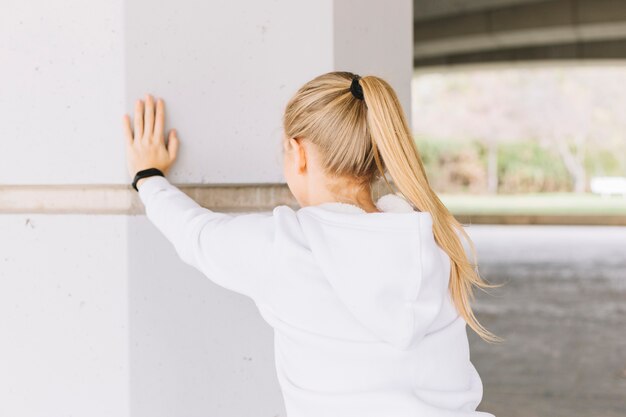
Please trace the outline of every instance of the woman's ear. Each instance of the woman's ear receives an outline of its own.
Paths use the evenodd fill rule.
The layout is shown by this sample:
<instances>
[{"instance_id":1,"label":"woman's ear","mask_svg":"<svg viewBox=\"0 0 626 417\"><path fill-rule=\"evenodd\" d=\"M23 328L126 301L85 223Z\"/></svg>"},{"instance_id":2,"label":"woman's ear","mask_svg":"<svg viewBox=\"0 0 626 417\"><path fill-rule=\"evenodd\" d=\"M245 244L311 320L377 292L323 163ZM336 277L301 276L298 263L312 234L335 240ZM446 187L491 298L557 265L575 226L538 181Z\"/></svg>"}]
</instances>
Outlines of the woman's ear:
<instances>
[{"instance_id":1,"label":"woman's ear","mask_svg":"<svg viewBox=\"0 0 626 417\"><path fill-rule=\"evenodd\" d=\"M290 138L289 140L291 149L293 152L293 156L298 175L299 174L305 173L307 168L307 152L304 143L305 142L298 138Z\"/></svg>"}]
</instances>

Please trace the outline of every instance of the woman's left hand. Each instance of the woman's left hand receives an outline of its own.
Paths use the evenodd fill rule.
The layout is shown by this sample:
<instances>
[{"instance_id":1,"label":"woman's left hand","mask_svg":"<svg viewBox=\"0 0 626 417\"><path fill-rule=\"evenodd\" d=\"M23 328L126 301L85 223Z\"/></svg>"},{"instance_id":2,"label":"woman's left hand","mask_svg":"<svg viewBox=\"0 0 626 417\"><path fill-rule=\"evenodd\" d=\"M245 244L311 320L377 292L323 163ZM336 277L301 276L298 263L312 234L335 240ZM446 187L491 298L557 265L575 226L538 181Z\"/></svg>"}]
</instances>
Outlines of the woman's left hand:
<instances>
[{"instance_id":1,"label":"woman's left hand","mask_svg":"<svg viewBox=\"0 0 626 417\"><path fill-rule=\"evenodd\" d=\"M125 141L129 175L133 178L138 171L149 168L157 168L166 175L176 158L179 146L179 141L175 129L170 129L167 147L165 143L164 130L164 105L163 100L159 98L156 103L156 113L154 100L151 95L147 94L145 104L139 99L135 102L134 133L131 129L130 117L126 113L123 118Z\"/></svg>"}]
</instances>

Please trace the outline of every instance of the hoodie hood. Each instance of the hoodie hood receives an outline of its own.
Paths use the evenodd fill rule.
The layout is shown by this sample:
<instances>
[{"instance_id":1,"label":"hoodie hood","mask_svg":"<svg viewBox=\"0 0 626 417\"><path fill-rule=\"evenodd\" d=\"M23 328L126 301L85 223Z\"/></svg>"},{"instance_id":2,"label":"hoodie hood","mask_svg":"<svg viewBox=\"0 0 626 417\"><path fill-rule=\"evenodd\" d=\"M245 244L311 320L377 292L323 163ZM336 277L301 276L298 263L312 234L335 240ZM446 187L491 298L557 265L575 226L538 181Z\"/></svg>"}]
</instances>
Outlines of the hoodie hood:
<instances>
[{"instance_id":1,"label":"hoodie hood","mask_svg":"<svg viewBox=\"0 0 626 417\"><path fill-rule=\"evenodd\" d=\"M359 207L351 204L332 202L298 209L298 218L317 264L339 298L356 319L380 339L398 348L410 348L420 341L439 314L448 289L450 266L450 258L434 241L431 213L418 211L399 193L381 196L375 204L382 213L368 213Z\"/></svg>"}]
</instances>

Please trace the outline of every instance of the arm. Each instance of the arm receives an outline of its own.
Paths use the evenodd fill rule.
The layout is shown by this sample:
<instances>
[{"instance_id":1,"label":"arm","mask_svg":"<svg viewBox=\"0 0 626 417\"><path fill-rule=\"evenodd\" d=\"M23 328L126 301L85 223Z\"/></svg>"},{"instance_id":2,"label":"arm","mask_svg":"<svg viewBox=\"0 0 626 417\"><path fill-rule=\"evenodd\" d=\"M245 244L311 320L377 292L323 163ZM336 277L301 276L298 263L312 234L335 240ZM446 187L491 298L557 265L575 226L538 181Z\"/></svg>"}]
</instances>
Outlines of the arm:
<instances>
[{"instance_id":1,"label":"arm","mask_svg":"<svg viewBox=\"0 0 626 417\"><path fill-rule=\"evenodd\" d=\"M262 295L264 277L271 273L274 235L274 223L272 213L256 213L232 215L213 211L203 207L162 176L152 176L144 179L138 183L139 195L145 207L147 217L172 244L183 262L197 269L214 282L223 287L256 299Z\"/></svg>"},{"instance_id":2,"label":"arm","mask_svg":"<svg viewBox=\"0 0 626 417\"><path fill-rule=\"evenodd\" d=\"M209 279L226 288L255 298L259 297L266 274L271 270L274 227L272 214L256 213L236 216L211 211L201 206L162 176L142 178L137 184L140 198L144 204L147 217L173 245L182 260L205 274ZM159 168L165 175L176 159L179 143L176 131L172 129L166 146L164 131L164 103L161 98L155 104L151 95L147 94L145 108L142 100L137 100L135 106L134 129L131 129L130 117L124 114L123 121L129 172L131 178L140 170L152 167Z\"/></svg>"}]
</instances>

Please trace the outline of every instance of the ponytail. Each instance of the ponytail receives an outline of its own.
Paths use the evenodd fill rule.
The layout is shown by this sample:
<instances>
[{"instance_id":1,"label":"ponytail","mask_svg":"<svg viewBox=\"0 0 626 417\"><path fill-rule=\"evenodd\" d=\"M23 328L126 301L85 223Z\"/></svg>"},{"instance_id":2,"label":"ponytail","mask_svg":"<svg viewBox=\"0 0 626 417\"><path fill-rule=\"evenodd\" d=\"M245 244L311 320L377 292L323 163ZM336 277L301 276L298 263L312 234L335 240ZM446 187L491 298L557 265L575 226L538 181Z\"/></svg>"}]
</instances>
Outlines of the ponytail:
<instances>
[{"instance_id":1,"label":"ponytail","mask_svg":"<svg viewBox=\"0 0 626 417\"><path fill-rule=\"evenodd\" d=\"M447 252L451 259L449 290L454 303L460 315L464 317L467 323L480 337L489 342L500 342L504 340L487 330L476 319L470 304L474 300L473 285L481 289L501 286L485 282L478 273L476 248L463 226L449 211L431 188L426 175L421 158L400 103L392 87L384 80L375 76L366 76L359 79L367 107L367 126L370 132L374 159L379 171L390 190L395 192L384 174L388 171L398 189L418 210L431 213L433 221L433 230L436 242ZM468 243L472 254L473 264L468 258L457 231L461 233Z\"/></svg>"}]
</instances>

